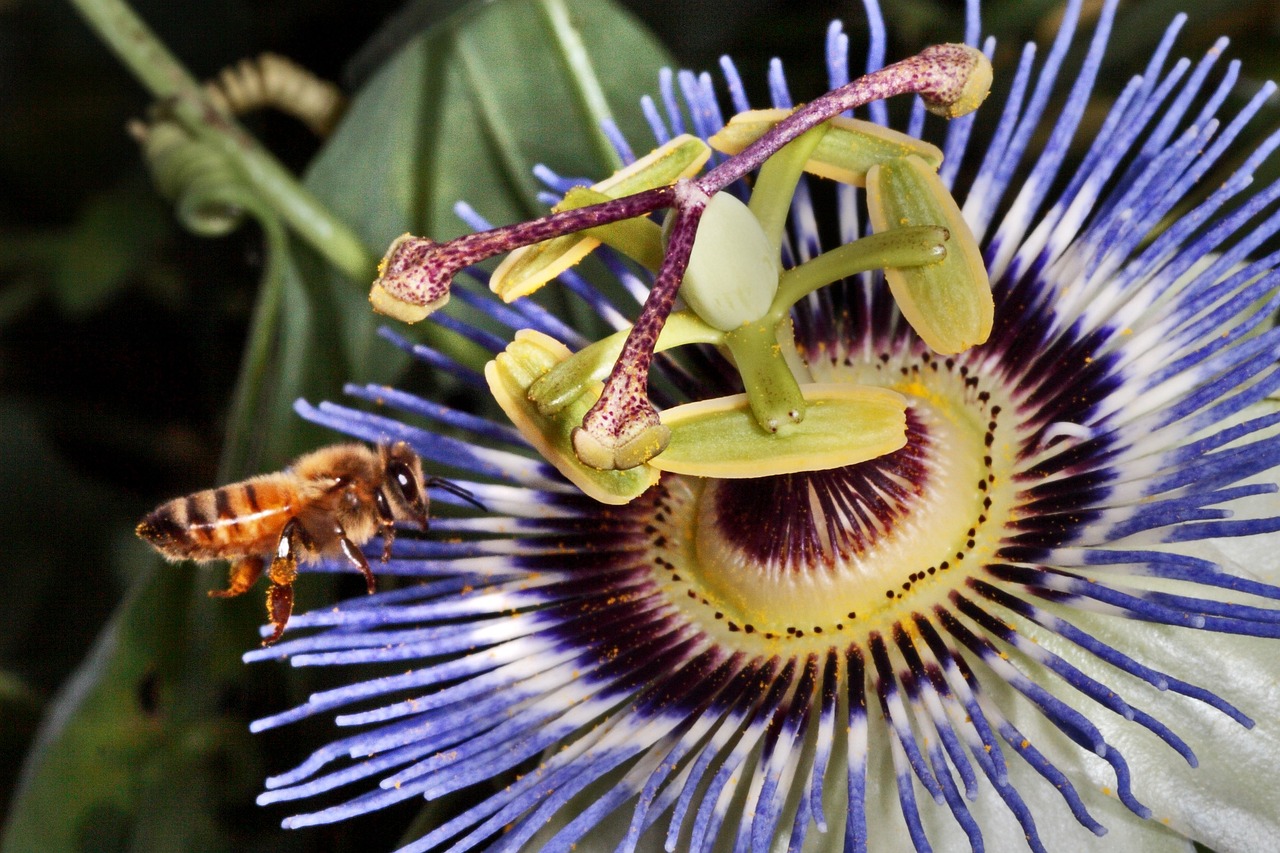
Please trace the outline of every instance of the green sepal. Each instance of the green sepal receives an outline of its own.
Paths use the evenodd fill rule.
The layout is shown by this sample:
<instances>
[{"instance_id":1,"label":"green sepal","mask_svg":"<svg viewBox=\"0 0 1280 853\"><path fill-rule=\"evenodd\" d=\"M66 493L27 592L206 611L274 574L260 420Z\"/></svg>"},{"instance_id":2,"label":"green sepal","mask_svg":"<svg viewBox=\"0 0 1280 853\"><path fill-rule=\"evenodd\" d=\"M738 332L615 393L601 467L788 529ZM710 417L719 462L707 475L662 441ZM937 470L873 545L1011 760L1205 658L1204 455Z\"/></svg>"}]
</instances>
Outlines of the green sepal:
<instances>
[{"instance_id":1,"label":"green sepal","mask_svg":"<svg viewBox=\"0 0 1280 853\"><path fill-rule=\"evenodd\" d=\"M911 156L888 161L872 168L867 175L867 199L869 218L875 232L886 232L905 226L935 225L945 227L950 234L945 258L937 263L912 267L886 267L885 276L900 311L928 346L941 354L954 354L986 341L993 327L994 305L987 271L979 247L956 202L929 164L917 157Z\"/></svg>"},{"instance_id":2,"label":"green sepal","mask_svg":"<svg viewBox=\"0 0 1280 853\"><path fill-rule=\"evenodd\" d=\"M944 156L937 147L903 133L858 119L837 116L827 122L827 131L806 163L805 171L818 176L857 186L864 186L867 173L872 166L890 160L911 155L918 156L935 171L941 164ZM733 116L726 126L708 140L712 148L725 154L737 154L793 112L789 109L764 109L744 112Z\"/></svg>"},{"instance_id":3,"label":"green sepal","mask_svg":"<svg viewBox=\"0 0 1280 853\"><path fill-rule=\"evenodd\" d=\"M678 406L662 412L662 422L671 429L671 440L666 450L648 462L651 468L694 476L728 478L750 478L836 468L876 458L901 448L906 442L905 397L887 388L841 384L809 384L800 387L808 408L805 420L788 434L769 434L756 423L745 393Z\"/></svg>"},{"instance_id":4,"label":"green sepal","mask_svg":"<svg viewBox=\"0 0 1280 853\"><path fill-rule=\"evenodd\" d=\"M602 385L593 381L571 402L559 408L552 417L542 414L528 396L530 386L572 355L565 346L547 335L531 330L520 330L507 348L486 365L485 375L493 397L522 435L548 461L587 495L603 503L617 505L628 503L656 483L660 475L656 469L644 465L626 470L599 470L585 465L578 460L571 443L571 434L581 423L584 415L599 397Z\"/></svg>"},{"instance_id":5,"label":"green sepal","mask_svg":"<svg viewBox=\"0 0 1280 853\"><path fill-rule=\"evenodd\" d=\"M600 238L582 232L562 236L514 251L499 265L490 279L490 289L507 302L536 291L544 284L579 262L600 245ZM686 134L677 137L606 179L590 188L611 200L672 184L679 179L696 174L710 157L710 149L701 139Z\"/></svg>"}]
</instances>

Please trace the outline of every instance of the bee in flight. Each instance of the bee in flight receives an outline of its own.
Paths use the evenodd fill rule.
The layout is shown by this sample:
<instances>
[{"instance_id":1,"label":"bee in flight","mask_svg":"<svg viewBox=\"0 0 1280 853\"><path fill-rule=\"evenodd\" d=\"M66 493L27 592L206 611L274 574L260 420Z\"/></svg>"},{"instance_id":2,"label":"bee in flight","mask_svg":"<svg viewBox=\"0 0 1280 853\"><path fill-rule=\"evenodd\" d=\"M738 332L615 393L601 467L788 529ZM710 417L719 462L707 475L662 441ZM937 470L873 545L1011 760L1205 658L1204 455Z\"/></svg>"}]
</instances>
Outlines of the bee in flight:
<instances>
[{"instance_id":1,"label":"bee in flight","mask_svg":"<svg viewBox=\"0 0 1280 853\"><path fill-rule=\"evenodd\" d=\"M383 540L382 563L389 559L397 521L412 522L425 531L429 525L427 488L439 487L485 509L470 493L448 480L424 476L419 456L403 441L373 449L361 444L339 444L300 456L288 469L167 501L142 519L135 531L169 560L230 561L228 589L209 591L215 597L235 597L249 590L266 569L270 584L267 595L267 611L274 632L262 643L269 646L281 637L292 611L298 563L330 558L341 558L364 575L369 593L375 591L375 578L360 547L379 532Z\"/></svg>"}]
</instances>

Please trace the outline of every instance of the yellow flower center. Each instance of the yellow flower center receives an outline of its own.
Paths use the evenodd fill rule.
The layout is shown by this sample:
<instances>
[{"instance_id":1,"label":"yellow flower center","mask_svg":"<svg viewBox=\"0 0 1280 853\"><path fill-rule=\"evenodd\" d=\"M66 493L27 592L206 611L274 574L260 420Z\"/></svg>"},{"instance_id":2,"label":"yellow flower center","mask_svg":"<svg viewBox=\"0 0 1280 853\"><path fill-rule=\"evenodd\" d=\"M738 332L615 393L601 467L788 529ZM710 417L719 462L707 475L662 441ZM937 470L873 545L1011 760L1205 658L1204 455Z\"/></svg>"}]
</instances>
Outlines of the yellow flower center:
<instances>
[{"instance_id":1,"label":"yellow flower center","mask_svg":"<svg viewBox=\"0 0 1280 853\"><path fill-rule=\"evenodd\" d=\"M797 652L864 640L870 631L883 631L906 614L928 610L994 554L1015 507L1012 411L1007 400L999 402L957 361L924 354L902 360L883 358L870 365L841 366L812 371L816 380L880 384L909 398L907 446L887 456L835 470L744 480L721 480L666 476L657 489L651 526L654 575L672 603L715 639L756 653Z\"/></svg>"}]
</instances>

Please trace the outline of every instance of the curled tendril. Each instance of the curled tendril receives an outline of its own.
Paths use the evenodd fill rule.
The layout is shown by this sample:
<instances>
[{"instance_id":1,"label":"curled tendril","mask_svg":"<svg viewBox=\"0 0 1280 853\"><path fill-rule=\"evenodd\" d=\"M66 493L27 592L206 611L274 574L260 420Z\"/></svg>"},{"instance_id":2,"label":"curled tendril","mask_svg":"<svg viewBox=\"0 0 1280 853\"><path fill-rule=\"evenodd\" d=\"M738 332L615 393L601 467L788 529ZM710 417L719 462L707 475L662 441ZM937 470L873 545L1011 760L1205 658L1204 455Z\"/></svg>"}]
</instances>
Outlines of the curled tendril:
<instances>
[{"instance_id":1,"label":"curled tendril","mask_svg":"<svg viewBox=\"0 0 1280 853\"><path fill-rule=\"evenodd\" d=\"M241 115L267 108L276 109L301 121L319 137L328 137L347 107L346 98L336 84L318 77L291 60L276 54L267 52L226 67L204 85L204 94L217 108L234 115Z\"/></svg>"},{"instance_id":2,"label":"curled tendril","mask_svg":"<svg viewBox=\"0 0 1280 853\"><path fill-rule=\"evenodd\" d=\"M157 189L173 206L182 225L201 237L221 237L237 229L247 213L255 218L262 228L266 260L228 425L223 465L225 473L242 471L255 452L253 423L261 417L263 395L278 348L285 284L284 267L290 227L310 224L296 211L319 212L287 173L228 118L263 108L276 108L304 122L321 137L332 129L346 104L336 88L281 57L267 54L229 67L201 88L191 84L160 100L149 112L148 120L131 122L127 129L139 143ZM348 273L371 263L355 238L335 241L336 227L322 229L330 245L340 242L342 251L327 256ZM303 226L300 233L313 236L315 230ZM283 205L283 200L302 204ZM263 180L264 171L273 179Z\"/></svg>"},{"instance_id":3,"label":"curled tendril","mask_svg":"<svg viewBox=\"0 0 1280 853\"><path fill-rule=\"evenodd\" d=\"M169 118L159 118L149 123L134 121L129 126L129 133L138 141L158 192L173 205L179 220L191 232L204 237L219 237L227 235L239 227L247 210L256 210L260 206L251 188L245 186L243 177L213 145L196 137L177 121Z\"/></svg>"},{"instance_id":4,"label":"curled tendril","mask_svg":"<svg viewBox=\"0 0 1280 853\"><path fill-rule=\"evenodd\" d=\"M140 146L159 193L173 204L180 221L192 232L203 237L222 237L239 227L247 211L261 219L269 214L270 208L218 146L201 137L176 118L164 102L153 107L148 121L134 120L127 129ZM346 107L345 98L335 84L321 79L289 60L275 54L267 53L229 66L205 84L201 92L215 109L236 116L266 108L275 108L303 122L320 137L328 135Z\"/></svg>"}]
</instances>

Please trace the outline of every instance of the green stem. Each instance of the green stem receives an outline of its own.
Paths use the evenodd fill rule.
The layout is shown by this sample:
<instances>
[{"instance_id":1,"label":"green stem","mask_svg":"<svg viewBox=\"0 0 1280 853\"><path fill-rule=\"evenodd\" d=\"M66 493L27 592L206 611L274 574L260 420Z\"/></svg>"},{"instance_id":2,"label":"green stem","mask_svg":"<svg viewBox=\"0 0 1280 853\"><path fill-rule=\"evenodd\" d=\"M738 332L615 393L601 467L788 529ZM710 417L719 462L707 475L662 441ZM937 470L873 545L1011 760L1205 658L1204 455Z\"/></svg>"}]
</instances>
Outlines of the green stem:
<instances>
[{"instance_id":1,"label":"green stem","mask_svg":"<svg viewBox=\"0 0 1280 853\"><path fill-rule=\"evenodd\" d=\"M761 167L749 200L748 207L760 223L762 229L775 249L780 249L786 222L797 187L805 165L827 131L827 125L823 124L811 129L786 145L766 160Z\"/></svg>"},{"instance_id":2,"label":"green stem","mask_svg":"<svg viewBox=\"0 0 1280 853\"><path fill-rule=\"evenodd\" d=\"M828 251L809 261L784 272L780 278L778 290L766 318L774 326L787 316L793 305L809 293L842 278L873 269L916 267L941 262L947 255L948 229L938 226L910 226L873 234Z\"/></svg>"},{"instance_id":3,"label":"green stem","mask_svg":"<svg viewBox=\"0 0 1280 853\"><path fill-rule=\"evenodd\" d=\"M233 120L215 109L203 95L199 83L192 77L124 0L70 0L81 15L153 95L171 110L175 118L201 138L210 142L244 177L259 195L288 223L295 232L348 277L363 282L375 274L376 258L355 234L299 183L298 179Z\"/></svg>"},{"instance_id":4,"label":"green stem","mask_svg":"<svg viewBox=\"0 0 1280 853\"><path fill-rule=\"evenodd\" d=\"M242 478L255 469L255 437L260 432L265 385L279 337L279 320L284 288L282 264L288 238L279 218L266 214L261 220L268 249L266 265L261 282L230 410L219 473L218 482L228 482Z\"/></svg>"},{"instance_id":5,"label":"green stem","mask_svg":"<svg viewBox=\"0 0 1280 853\"><path fill-rule=\"evenodd\" d=\"M616 171L625 165L620 156L601 129L604 123L613 121L612 114L599 79L578 29L573 25L570 13L563 0L542 0L539 6L545 18L556 46L575 86L581 105L587 116L595 146L609 172Z\"/></svg>"},{"instance_id":6,"label":"green stem","mask_svg":"<svg viewBox=\"0 0 1280 853\"><path fill-rule=\"evenodd\" d=\"M753 416L759 426L768 432L784 436L790 433L805 417L807 405L795 376L786 361L777 337L777 324L768 319L757 320L725 334L725 344L733 357L735 366L741 376Z\"/></svg>"}]
</instances>

